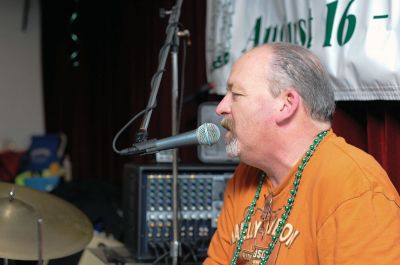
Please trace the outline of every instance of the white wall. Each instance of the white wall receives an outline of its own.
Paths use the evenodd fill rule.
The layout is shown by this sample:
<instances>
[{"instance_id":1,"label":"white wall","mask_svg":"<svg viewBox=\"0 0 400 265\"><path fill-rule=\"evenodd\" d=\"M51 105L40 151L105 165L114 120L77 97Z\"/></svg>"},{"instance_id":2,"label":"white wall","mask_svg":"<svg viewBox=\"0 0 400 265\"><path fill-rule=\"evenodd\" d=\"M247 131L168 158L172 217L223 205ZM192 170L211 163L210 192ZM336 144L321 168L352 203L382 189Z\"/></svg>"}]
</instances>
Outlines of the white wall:
<instances>
[{"instance_id":1,"label":"white wall","mask_svg":"<svg viewBox=\"0 0 400 265\"><path fill-rule=\"evenodd\" d=\"M25 31L22 30L23 12L24 0L0 0L0 150L10 146L20 150L29 147L31 134L44 134L44 112L42 90L41 65L40 38L41 34L40 23L40 15L39 0L31 0L27 26Z\"/></svg>"}]
</instances>

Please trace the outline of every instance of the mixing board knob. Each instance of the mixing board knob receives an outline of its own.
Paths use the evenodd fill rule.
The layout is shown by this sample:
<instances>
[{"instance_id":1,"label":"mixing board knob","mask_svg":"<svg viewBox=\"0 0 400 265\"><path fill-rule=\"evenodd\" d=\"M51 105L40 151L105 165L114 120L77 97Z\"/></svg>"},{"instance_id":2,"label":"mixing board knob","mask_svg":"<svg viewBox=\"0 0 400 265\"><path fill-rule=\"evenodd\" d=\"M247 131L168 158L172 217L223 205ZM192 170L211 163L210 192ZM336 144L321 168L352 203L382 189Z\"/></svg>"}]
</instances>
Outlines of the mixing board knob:
<instances>
[{"instance_id":1,"label":"mixing board knob","mask_svg":"<svg viewBox=\"0 0 400 265\"><path fill-rule=\"evenodd\" d=\"M193 220L197 220L198 218L198 214L197 213L193 213L192 212L191 217Z\"/></svg>"},{"instance_id":2,"label":"mixing board knob","mask_svg":"<svg viewBox=\"0 0 400 265\"><path fill-rule=\"evenodd\" d=\"M154 220L157 219L156 215L154 214L150 214L149 218L150 220Z\"/></svg>"}]
</instances>

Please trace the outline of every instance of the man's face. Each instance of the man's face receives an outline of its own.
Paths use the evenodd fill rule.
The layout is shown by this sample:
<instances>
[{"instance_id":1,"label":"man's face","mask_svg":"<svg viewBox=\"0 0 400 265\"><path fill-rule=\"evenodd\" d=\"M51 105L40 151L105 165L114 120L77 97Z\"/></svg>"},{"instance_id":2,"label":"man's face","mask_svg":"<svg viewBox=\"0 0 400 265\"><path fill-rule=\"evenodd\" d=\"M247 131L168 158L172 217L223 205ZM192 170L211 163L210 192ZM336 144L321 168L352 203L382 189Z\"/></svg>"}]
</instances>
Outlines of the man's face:
<instances>
[{"instance_id":1,"label":"man's face","mask_svg":"<svg viewBox=\"0 0 400 265\"><path fill-rule=\"evenodd\" d=\"M249 162L256 158L257 154L262 153L262 148L267 148L270 140L271 132L271 128L274 118L274 111L277 107L276 101L269 92L266 76L268 72L266 60L271 59L264 52L264 56L260 59L260 54L252 54L243 56L233 67L228 82L227 93L217 108L217 113L223 116L222 124L228 131L225 137L227 144L227 153L231 156L239 156L242 161Z\"/></svg>"}]
</instances>

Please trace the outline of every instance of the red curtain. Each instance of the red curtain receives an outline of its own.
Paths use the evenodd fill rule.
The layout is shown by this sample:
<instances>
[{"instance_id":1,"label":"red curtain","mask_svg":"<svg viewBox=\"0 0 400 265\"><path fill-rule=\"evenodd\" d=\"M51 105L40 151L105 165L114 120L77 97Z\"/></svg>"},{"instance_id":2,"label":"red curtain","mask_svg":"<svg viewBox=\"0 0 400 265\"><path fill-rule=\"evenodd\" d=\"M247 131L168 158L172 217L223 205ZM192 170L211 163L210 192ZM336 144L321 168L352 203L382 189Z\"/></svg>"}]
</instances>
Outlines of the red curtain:
<instances>
[{"instance_id":1,"label":"red curtain","mask_svg":"<svg viewBox=\"0 0 400 265\"><path fill-rule=\"evenodd\" d=\"M350 143L364 150L373 156L383 167L387 172L392 182L400 193L400 110L400 102L396 101L373 101L369 102L349 101L347 102L338 102L336 113L334 117L333 126L335 133L343 137Z\"/></svg>"},{"instance_id":2,"label":"red curtain","mask_svg":"<svg viewBox=\"0 0 400 265\"><path fill-rule=\"evenodd\" d=\"M165 39L165 29L169 19L159 17L159 7L170 8L176 2L172 0L98 1L81 1L78 8L79 16L73 28L69 21L71 14L75 9L74 1L66 0L58 1L44 0L41 4L43 73L46 127L48 133L64 132L68 137L67 153L71 156L74 179L99 178L121 182L123 164L129 160L138 163L152 163L154 156L136 157L121 157L112 152L111 145L113 136L132 116L146 106L150 90L150 80L158 65L158 52ZM373 155L387 171L397 189L400 190L400 168L398 161L400 157L400 103L379 101L369 102L351 101L353 102L338 102L337 112L334 118L333 128L337 134L345 137L348 141ZM185 96L197 94L201 86L206 83L205 70L205 23L206 1L183 1L180 23L191 32L192 45L187 52L187 65L185 77ZM158 99L158 105L153 115L149 130L150 138L162 138L170 135L170 73L168 60L167 71L164 76ZM199 97L184 106L181 131L193 130L197 124L197 106L204 101L220 99L209 94L208 97ZM81 65L77 68L72 67L69 58L73 49L70 37L71 31L75 31L81 37L79 46ZM195 147L180 149L182 163L198 163ZM126 133L119 142L119 146L126 146L133 142L134 128L139 128L137 123L132 128L132 134Z\"/></svg>"},{"instance_id":3,"label":"red curtain","mask_svg":"<svg viewBox=\"0 0 400 265\"><path fill-rule=\"evenodd\" d=\"M98 179L110 181L121 184L124 163L131 162L142 164L154 163L154 156L120 156L112 151L112 140L121 127L137 113L145 108L150 94L151 78L157 69L159 52L165 40L168 17L160 18L159 8L171 9L176 0L139 0L131 1L117 0L113 1L97 0L80 1L78 5L72 0L41 0L43 82L46 128L47 133L66 133L68 140L66 152L70 157L72 164L73 180ZM198 90L206 83L205 68L205 9L206 1L184 1L181 12L180 29L190 29L192 45L187 48L184 97L198 94ZM169 57L157 97L157 107L154 111L149 126L149 139L155 138L160 139L171 135L171 61ZM197 106L207 98L192 96L193 100L183 105L183 112L181 122L181 132L191 130L197 127ZM127 131L123 133L117 143L118 148L129 147L134 141L134 136L139 128L142 116ZM181 163L198 163L195 147L181 149ZM72 51L79 50L80 67L73 67L70 58ZM78 11L78 17L73 25L69 22L73 11ZM80 38L77 47L71 39L72 31ZM179 63L183 58L183 41L181 41Z\"/></svg>"}]
</instances>

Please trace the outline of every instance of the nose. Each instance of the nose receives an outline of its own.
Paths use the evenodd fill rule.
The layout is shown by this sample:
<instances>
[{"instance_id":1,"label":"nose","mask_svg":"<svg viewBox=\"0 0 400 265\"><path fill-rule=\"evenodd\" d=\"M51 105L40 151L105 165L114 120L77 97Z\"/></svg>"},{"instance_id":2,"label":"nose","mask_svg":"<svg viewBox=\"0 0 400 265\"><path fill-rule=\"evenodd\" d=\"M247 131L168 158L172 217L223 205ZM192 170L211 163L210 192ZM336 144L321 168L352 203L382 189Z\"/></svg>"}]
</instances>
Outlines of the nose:
<instances>
[{"instance_id":1,"label":"nose","mask_svg":"<svg viewBox=\"0 0 400 265\"><path fill-rule=\"evenodd\" d=\"M231 112L230 105L230 99L229 92L227 92L227 93L222 100L221 100L216 109L216 113L221 116L228 114Z\"/></svg>"}]
</instances>

